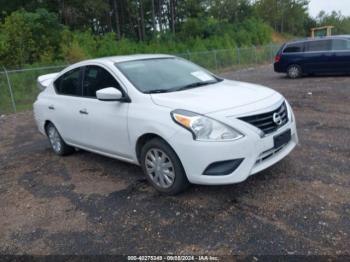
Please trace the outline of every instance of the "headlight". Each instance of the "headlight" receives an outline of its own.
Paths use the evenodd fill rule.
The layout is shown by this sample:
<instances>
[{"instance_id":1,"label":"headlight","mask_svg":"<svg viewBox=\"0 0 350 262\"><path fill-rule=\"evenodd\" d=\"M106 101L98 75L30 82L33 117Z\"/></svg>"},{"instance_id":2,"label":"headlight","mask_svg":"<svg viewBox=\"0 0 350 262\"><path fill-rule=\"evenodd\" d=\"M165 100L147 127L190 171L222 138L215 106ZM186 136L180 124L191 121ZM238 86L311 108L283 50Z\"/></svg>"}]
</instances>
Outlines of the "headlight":
<instances>
[{"instance_id":1,"label":"headlight","mask_svg":"<svg viewBox=\"0 0 350 262\"><path fill-rule=\"evenodd\" d=\"M192 133L195 140L206 141L219 141L236 140L243 137L243 134L232 128L220 122L202 115L187 111L183 110L176 110L171 113L172 117L175 122L188 130Z\"/></svg>"}]
</instances>

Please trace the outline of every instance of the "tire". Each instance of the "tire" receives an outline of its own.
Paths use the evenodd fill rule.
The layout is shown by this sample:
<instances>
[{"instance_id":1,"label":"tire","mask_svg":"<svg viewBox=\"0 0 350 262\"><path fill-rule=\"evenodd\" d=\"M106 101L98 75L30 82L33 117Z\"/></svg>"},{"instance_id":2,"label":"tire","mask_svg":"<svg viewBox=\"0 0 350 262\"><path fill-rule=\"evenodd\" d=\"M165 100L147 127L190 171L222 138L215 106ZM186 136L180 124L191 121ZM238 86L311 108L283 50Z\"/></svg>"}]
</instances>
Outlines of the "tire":
<instances>
[{"instance_id":1,"label":"tire","mask_svg":"<svg viewBox=\"0 0 350 262\"><path fill-rule=\"evenodd\" d=\"M141 150L141 165L144 173L147 179L152 186L158 191L165 194L170 195L175 195L187 189L190 184L187 177L180 160L172 148L164 141L158 138L156 138L149 141L145 144Z\"/></svg>"},{"instance_id":2,"label":"tire","mask_svg":"<svg viewBox=\"0 0 350 262\"><path fill-rule=\"evenodd\" d=\"M290 65L287 70L287 76L291 79L296 79L301 77L302 75L302 70L300 66L295 64L291 65Z\"/></svg>"},{"instance_id":3,"label":"tire","mask_svg":"<svg viewBox=\"0 0 350 262\"><path fill-rule=\"evenodd\" d=\"M75 150L74 148L66 144L59 133L55 126L51 123L48 123L46 127L46 133L48 137L51 147L55 154L62 156L68 155L74 152Z\"/></svg>"}]
</instances>

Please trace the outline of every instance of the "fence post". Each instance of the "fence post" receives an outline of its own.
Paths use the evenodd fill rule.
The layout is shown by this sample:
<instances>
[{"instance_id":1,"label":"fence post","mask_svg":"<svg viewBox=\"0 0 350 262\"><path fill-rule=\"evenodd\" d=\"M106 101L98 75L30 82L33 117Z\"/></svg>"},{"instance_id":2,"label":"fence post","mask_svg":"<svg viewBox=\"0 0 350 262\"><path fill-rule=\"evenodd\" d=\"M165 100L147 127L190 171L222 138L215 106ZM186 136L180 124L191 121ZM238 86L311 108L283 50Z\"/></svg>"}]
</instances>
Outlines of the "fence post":
<instances>
[{"instance_id":1,"label":"fence post","mask_svg":"<svg viewBox=\"0 0 350 262\"><path fill-rule=\"evenodd\" d=\"M5 73L7 79L8 85L9 90L12 104L12 106L15 114L17 112L16 105L13 93L11 82L7 71L5 67L3 65L3 69Z\"/></svg>"},{"instance_id":2,"label":"fence post","mask_svg":"<svg viewBox=\"0 0 350 262\"><path fill-rule=\"evenodd\" d=\"M258 64L258 57L257 48L258 47L254 46L255 61L255 68Z\"/></svg>"},{"instance_id":3,"label":"fence post","mask_svg":"<svg viewBox=\"0 0 350 262\"><path fill-rule=\"evenodd\" d=\"M239 47L235 48L237 49L237 53L238 65L240 68L241 61L240 52L240 48Z\"/></svg>"},{"instance_id":4,"label":"fence post","mask_svg":"<svg viewBox=\"0 0 350 262\"><path fill-rule=\"evenodd\" d=\"M270 58L272 63L274 63L274 54L273 45L271 42L270 47Z\"/></svg>"},{"instance_id":5,"label":"fence post","mask_svg":"<svg viewBox=\"0 0 350 262\"><path fill-rule=\"evenodd\" d=\"M215 63L216 73L218 73L218 65L217 56L217 52L218 51L214 50L214 55Z\"/></svg>"},{"instance_id":6,"label":"fence post","mask_svg":"<svg viewBox=\"0 0 350 262\"><path fill-rule=\"evenodd\" d=\"M189 61L192 61L192 56L190 51L188 49L187 51L189 59Z\"/></svg>"}]
</instances>

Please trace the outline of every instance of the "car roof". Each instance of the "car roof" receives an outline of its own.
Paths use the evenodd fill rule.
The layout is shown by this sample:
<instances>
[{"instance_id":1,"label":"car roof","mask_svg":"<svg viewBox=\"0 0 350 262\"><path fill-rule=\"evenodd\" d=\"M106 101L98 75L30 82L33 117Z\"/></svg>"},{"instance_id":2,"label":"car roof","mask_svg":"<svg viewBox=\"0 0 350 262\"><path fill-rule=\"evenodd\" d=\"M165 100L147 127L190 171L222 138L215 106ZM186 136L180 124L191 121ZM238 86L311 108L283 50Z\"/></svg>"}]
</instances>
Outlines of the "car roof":
<instances>
[{"instance_id":1,"label":"car roof","mask_svg":"<svg viewBox=\"0 0 350 262\"><path fill-rule=\"evenodd\" d=\"M131 61L143 60L150 59L169 58L175 57L171 55L161 54L134 54L134 55L114 56L100 58L88 60L83 62L108 62L117 63Z\"/></svg>"},{"instance_id":2,"label":"car roof","mask_svg":"<svg viewBox=\"0 0 350 262\"><path fill-rule=\"evenodd\" d=\"M300 43L310 42L320 40L324 40L341 39L350 40L350 35L335 35L333 36L318 37L312 38L308 38L295 40L287 42L286 41L286 45Z\"/></svg>"},{"instance_id":3,"label":"car roof","mask_svg":"<svg viewBox=\"0 0 350 262\"><path fill-rule=\"evenodd\" d=\"M93 59L85 60L78 62L67 67L60 72L60 76L61 75L75 68L93 64L104 64L125 62L132 61L142 60L153 59L170 58L174 58L175 56L163 54L133 54L135 55L115 56L105 57Z\"/></svg>"}]
</instances>

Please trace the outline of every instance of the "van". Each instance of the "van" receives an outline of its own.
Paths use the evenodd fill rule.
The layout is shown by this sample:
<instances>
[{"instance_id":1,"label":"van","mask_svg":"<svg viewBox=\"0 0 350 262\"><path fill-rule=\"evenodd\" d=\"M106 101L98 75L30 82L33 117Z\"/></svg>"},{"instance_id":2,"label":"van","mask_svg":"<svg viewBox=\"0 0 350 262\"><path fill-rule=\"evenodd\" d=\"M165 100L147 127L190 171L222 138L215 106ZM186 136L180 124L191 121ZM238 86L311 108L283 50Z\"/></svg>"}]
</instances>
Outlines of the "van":
<instances>
[{"instance_id":1,"label":"van","mask_svg":"<svg viewBox=\"0 0 350 262\"><path fill-rule=\"evenodd\" d=\"M346 35L342 36L335 36L301 40L285 43L279 50L275 58L274 71L278 73L286 73L289 78L295 79L305 75L324 74L346 74L350 73L350 35Z\"/></svg>"}]
</instances>

